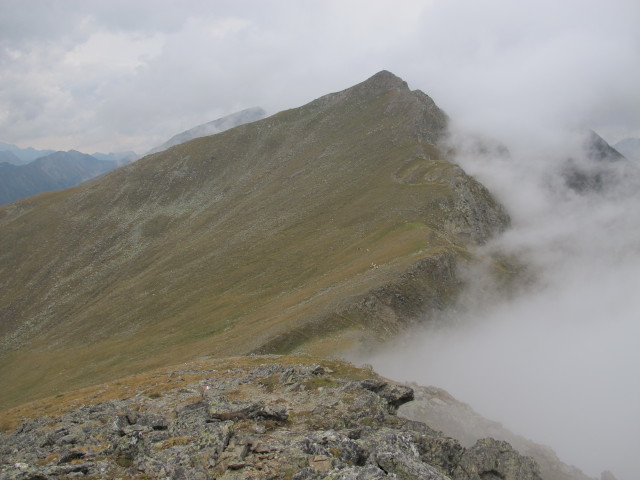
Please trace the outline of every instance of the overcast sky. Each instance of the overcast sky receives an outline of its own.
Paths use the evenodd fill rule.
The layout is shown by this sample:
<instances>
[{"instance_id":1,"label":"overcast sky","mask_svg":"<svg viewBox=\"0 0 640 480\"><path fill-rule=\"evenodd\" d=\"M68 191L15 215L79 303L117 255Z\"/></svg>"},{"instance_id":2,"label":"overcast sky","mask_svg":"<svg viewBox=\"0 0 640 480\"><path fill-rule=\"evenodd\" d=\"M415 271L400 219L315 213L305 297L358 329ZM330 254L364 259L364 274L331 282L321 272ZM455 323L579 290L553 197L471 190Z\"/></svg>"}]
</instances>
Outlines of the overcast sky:
<instances>
[{"instance_id":1,"label":"overcast sky","mask_svg":"<svg viewBox=\"0 0 640 480\"><path fill-rule=\"evenodd\" d=\"M635 0L589 0L541 1L491 0L318 1L120 0L1 0L0 5L0 141L39 148L78 149L85 152L134 150L142 153L180 131L247 107L261 106L271 113L300 105L329 92L344 89L386 68L433 97L456 120L487 129L520 128L525 131L538 123L590 125L611 142L627 137L640 137L640 3Z\"/></svg>"}]
</instances>

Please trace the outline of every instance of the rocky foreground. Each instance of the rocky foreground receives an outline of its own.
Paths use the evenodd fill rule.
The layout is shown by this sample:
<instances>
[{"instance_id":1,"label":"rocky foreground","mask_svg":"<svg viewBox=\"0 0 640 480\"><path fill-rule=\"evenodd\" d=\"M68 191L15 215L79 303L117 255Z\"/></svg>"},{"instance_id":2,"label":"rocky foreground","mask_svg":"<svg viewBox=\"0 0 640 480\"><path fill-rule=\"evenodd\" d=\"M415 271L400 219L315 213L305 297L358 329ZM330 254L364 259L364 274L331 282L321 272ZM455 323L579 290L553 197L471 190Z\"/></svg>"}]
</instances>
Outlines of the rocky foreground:
<instances>
[{"instance_id":1,"label":"rocky foreground","mask_svg":"<svg viewBox=\"0 0 640 480\"><path fill-rule=\"evenodd\" d=\"M144 479L155 478L188 479L426 479L484 480L495 479L532 480L541 478L534 460L520 455L507 442L484 438L468 448L424 424L396 416L397 407L413 399L413 389L388 382L370 370L356 368L347 363L301 357L255 356L187 364L178 369L164 370L34 402L2 413L0 443L0 479L36 480L74 478Z\"/></svg>"}]
</instances>

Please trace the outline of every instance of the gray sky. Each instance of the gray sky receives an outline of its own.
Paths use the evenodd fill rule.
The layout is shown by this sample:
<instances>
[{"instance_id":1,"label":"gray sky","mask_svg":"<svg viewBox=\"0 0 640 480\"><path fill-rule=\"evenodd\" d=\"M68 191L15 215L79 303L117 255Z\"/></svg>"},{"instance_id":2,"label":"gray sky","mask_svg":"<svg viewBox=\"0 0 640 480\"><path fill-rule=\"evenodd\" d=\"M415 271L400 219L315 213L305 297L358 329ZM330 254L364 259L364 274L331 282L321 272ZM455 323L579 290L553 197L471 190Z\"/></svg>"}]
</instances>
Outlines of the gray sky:
<instances>
[{"instance_id":1,"label":"gray sky","mask_svg":"<svg viewBox=\"0 0 640 480\"><path fill-rule=\"evenodd\" d=\"M261 106L271 112L301 105L319 96L357 83L386 68L433 97L453 118L471 127L497 132L517 128L524 132L539 125L583 124L594 128L611 142L630 136L640 137L640 4L635 0L595 0L536 1L497 0L311 1L138 0L134 2L117 0L1 0L0 5L0 140L26 147L104 151L135 150L140 153L187 128L251 106Z\"/></svg>"}]
</instances>

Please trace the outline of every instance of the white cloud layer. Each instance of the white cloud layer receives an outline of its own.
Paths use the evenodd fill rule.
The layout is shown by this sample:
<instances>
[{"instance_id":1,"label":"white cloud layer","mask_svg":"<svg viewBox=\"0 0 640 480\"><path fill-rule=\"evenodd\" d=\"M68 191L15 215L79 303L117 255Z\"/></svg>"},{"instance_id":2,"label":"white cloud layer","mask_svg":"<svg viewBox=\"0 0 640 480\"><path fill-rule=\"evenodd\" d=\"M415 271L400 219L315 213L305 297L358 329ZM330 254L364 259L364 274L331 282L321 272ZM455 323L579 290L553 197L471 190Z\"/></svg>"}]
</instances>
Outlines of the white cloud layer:
<instances>
[{"instance_id":1,"label":"white cloud layer","mask_svg":"<svg viewBox=\"0 0 640 480\"><path fill-rule=\"evenodd\" d=\"M247 107L259 105L273 112L305 103L321 95L350 86L385 68L392 71L432 96L446 111L470 125L492 123L499 127L528 129L540 123L585 123L613 142L628 136L640 136L640 92L640 34L637 28L640 7L635 0L540 2L451 0L363 1L276 0L272 1L158 1L4 0L0 6L0 140L43 148L78 148L85 151L135 149L141 152L182 130Z\"/></svg>"}]
</instances>

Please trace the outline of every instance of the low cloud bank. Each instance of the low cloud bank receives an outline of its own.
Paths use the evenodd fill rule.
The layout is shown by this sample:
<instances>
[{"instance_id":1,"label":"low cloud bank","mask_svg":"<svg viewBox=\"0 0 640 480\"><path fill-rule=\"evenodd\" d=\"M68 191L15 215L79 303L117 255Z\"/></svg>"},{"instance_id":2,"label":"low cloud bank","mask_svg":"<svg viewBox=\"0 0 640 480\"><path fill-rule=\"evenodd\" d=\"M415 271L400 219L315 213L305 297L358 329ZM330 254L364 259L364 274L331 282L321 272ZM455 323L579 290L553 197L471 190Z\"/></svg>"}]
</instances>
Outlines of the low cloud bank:
<instances>
[{"instance_id":1,"label":"low cloud bank","mask_svg":"<svg viewBox=\"0 0 640 480\"><path fill-rule=\"evenodd\" d=\"M413 333L374 358L364 359L385 376L440 386L490 419L498 420L515 432L553 447L563 461L577 466L593 477L608 469L621 480L632 480L640 469L636 448L640 440L640 244L640 172L637 165L626 162L600 162L588 159L584 149L584 136L558 131L543 135L521 137L508 143L509 154L502 147L479 150L474 142L456 141L459 164L490 188L509 210L513 221L512 229L484 248L510 254L526 265L532 280L514 295L501 294L491 287L489 276L481 267L469 273L469 286L458 305L439 324ZM575 168L601 179L578 192L567 179L568 168Z\"/></svg>"}]
</instances>

